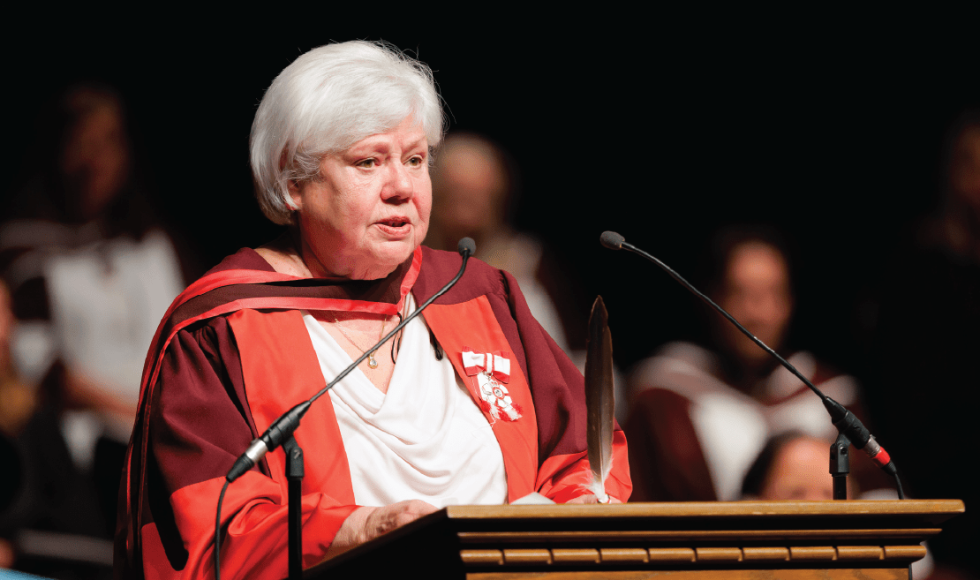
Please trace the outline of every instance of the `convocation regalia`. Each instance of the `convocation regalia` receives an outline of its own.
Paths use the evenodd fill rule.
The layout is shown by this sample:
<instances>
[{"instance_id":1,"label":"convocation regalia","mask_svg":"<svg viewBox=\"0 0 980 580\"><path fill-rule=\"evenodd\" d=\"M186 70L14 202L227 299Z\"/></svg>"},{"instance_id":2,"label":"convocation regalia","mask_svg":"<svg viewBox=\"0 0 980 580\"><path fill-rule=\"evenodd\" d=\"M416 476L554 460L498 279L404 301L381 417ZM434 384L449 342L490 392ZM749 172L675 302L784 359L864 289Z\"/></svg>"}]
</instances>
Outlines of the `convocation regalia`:
<instances>
[{"instance_id":1,"label":"convocation regalia","mask_svg":"<svg viewBox=\"0 0 980 580\"><path fill-rule=\"evenodd\" d=\"M226 474L237 456L282 413L317 392L326 384L300 311L309 310L346 310L396 315L410 292L419 305L455 276L461 261L457 254L422 248L384 280L370 281L301 279L278 273L253 250L238 251L177 298L158 330L144 370L141 399L121 491L120 525L116 541L116 573L125 578L195 578L213 575L212 552L216 501ZM509 502L535 491L560 503L586 494L590 476L587 459L583 376L534 319L512 275L472 259L461 281L422 313L427 326L491 425L504 457ZM286 577L286 547L287 486L282 449L277 449L229 487L222 510L222 577ZM313 405L295 435L307 458L302 501L304 567L320 562L345 518L356 509L349 467L333 409L326 396ZM491 405L480 403L478 381L465 375L462 351L470 349L486 353L507 352L511 360L508 403L521 412L503 416ZM613 470L606 484L607 493L625 502L631 491L625 437L616 427Z\"/></svg>"}]
</instances>

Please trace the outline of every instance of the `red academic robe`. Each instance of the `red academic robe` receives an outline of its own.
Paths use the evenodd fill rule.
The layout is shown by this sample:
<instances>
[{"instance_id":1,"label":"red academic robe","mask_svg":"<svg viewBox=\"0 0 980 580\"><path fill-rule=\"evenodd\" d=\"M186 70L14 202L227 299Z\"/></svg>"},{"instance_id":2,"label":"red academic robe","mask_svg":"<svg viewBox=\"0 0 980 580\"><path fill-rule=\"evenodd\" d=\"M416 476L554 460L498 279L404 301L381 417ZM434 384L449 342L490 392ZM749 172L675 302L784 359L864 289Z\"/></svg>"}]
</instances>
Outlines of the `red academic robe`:
<instances>
[{"instance_id":1,"label":"red academic robe","mask_svg":"<svg viewBox=\"0 0 980 580\"><path fill-rule=\"evenodd\" d=\"M302 280L278 274L254 251L243 250L229 258L182 294L168 312L148 356L139 411L124 478L120 527L116 549L116 574L131 578L192 578L212 576L214 515L218 493L235 458L282 413L321 389L325 383L299 310L337 309L396 314L409 290L420 305L454 276L460 265L459 255L420 248L407 262L382 281L338 281ZM524 415L516 421L488 418L503 452L510 502L534 490L561 503L585 494L589 473L586 451L583 377L533 318L513 277L473 259L459 283L424 311L425 321L479 405L475 378L463 374L461 355L464 346L480 352L506 351L514 357L508 389ZM222 576L229 579L246 575L279 578L286 576L286 484L283 452L279 448L229 487L222 510ZM304 567L320 562L343 521L356 508L343 444L331 404L324 400L314 404L295 435L307 458L303 492L303 541ZM626 502L631 490L625 437L616 427L613 470L606 486L608 494Z\"/></svg>"}]
</instances>

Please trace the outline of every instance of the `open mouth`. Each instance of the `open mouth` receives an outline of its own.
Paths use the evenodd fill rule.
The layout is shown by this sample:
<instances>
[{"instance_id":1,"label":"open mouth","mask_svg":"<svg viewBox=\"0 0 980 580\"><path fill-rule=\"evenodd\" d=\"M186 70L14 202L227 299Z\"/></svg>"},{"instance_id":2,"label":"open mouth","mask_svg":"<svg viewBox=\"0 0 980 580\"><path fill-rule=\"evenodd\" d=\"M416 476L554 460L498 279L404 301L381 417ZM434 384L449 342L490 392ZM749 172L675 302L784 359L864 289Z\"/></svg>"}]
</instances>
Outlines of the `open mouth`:
<instances>
[{"instance_id":1,"label":"open mouth","mask_svg":"<svg viewBox=\"0 0 980 580\"><path fill-rule=\"evenodd\" d=\"M411 225L409 220L403 217L394 217L383 220L380 220L377 224L381 229L393 235L397 234L406 233Z\"/></svg>"}]
</instances>

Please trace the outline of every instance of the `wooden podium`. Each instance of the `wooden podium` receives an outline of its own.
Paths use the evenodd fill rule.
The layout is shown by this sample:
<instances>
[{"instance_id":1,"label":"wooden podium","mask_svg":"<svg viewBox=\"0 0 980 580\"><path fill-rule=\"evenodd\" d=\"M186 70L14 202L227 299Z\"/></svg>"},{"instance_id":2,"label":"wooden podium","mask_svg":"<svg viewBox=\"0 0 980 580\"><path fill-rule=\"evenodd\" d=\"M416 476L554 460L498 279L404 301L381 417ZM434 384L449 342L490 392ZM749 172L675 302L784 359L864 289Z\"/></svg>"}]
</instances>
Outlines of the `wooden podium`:
<instances>
[{"instance_id":1,"label":"wooden podium","mask_svg":"<svg viewBox=\"0 0 980 580\"><path fill-rule=\"evenodd\" d=\"M908 565L926 554L921 542L941 531L941 523L965 510L960 500L909 500L891 501L643 503L618 505L480 506L450 506L305 572L304 578L447 578L458 579L574 578L653 579L666 580L698 578L754 579L758 578L797 579L906 579Z\"/></svg>"}]
</instances>

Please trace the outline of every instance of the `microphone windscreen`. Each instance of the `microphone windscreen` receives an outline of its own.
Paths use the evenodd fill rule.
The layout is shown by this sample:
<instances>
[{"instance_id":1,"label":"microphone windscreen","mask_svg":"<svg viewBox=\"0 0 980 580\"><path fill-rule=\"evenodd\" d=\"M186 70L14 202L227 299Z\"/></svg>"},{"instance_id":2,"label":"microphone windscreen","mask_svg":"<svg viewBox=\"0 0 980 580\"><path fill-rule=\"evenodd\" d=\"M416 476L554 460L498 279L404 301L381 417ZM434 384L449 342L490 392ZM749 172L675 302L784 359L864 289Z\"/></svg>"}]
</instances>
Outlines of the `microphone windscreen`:
<instances>
[{"instance_id":1,"label":"microphone windscreen","mask_svg":"<svg viewBox=\"0 0 980 580\"><path fill-rule=\"evenodd\" d=\"M462 256L466 252L470 257L475 253L475 242L472 238L468 237L463 237L458 243L457 250Z\"/></svg>"},{"instance_id":2,"label":"microphone windscreen","mask_svg":"<svg viewBox=\"0 0 980 580\"><path fill-rule=\"evenodd\" d=\"M625 242L625 238L621 235L615 232L609 231L604 231L599 238L602 245L609 249L618 250L622 248L622 244Z\"/></svg>"}]
</instances>

